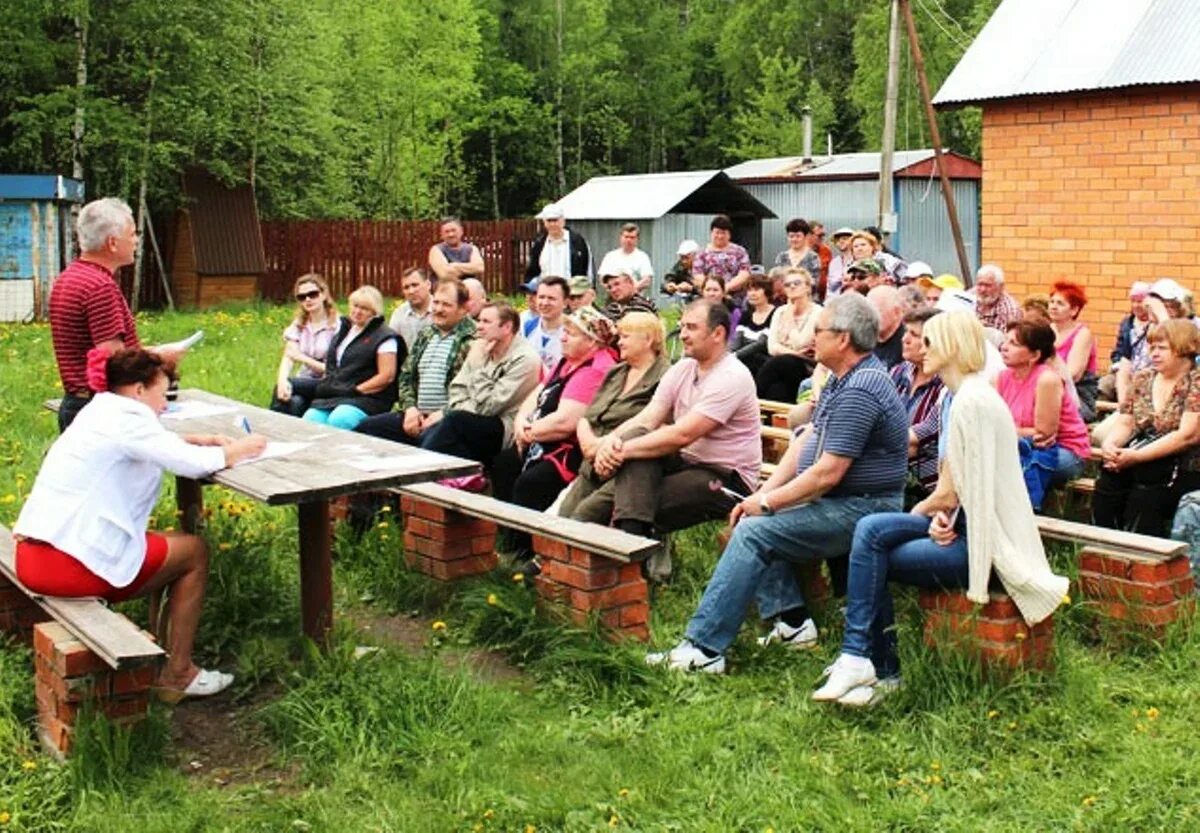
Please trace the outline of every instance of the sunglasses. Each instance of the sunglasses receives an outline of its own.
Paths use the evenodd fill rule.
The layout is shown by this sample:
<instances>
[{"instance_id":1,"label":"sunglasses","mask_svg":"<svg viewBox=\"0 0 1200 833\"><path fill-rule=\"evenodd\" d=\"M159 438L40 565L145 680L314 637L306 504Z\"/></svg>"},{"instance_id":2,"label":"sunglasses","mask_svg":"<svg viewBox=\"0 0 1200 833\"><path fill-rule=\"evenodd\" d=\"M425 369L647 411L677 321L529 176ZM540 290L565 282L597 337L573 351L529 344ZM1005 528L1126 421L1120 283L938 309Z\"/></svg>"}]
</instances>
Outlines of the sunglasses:
<instances>
[{"instance_id":1,"label":"sunglasses","mask_svg":"<svg viewBox=\"0 0 1200 833\"><path fill-rule=\"evenodd\" d=\"M791 280L783 282L783 286L787 288L799 287L804 285L804 280Z\"/></svg>"},{"instance_id":2,"label":"sunglasses","mask_svg":"<svg viewBox=\"0 0 1200 833\"><path fill-rule=\"evenodd\" d=\"M302 302L304 301L318 298L321 294L321 290L313 290L308 292L298 293L295 295L297 301Z\"/></svg>"}]
</instances>

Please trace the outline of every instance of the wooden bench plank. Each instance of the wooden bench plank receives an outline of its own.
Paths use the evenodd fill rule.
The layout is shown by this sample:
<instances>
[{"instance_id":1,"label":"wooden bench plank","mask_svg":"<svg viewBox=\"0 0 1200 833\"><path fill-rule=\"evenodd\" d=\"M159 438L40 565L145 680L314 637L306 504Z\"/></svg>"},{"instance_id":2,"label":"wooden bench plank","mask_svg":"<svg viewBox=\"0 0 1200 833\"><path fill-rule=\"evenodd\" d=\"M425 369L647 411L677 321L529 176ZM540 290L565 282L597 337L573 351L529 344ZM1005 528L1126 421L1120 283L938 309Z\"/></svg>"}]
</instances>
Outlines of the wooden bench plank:
<instances>
[{"instance_id":1,"label":"wooden bench plank","mask_svg":"<svg viewBox=\"0 0 1200 833\"><path fill-rule=\"evenodd\" d=\"M149 638L136 626L125 617L95 599L79 599L42 596L31 592L18 581L15 568L15 544L12 534L7 528L0 526L0 572L109 665L115 669L144 663L164 655L163 649Z\"/></svg>"},{"instance_id":2,"label":"wooden bench plank","mask_svg":"<svg viewBox=\"0 0 1200 833\"><path fill-rule=\"evenodd\" d=\"M787 429L764 425L761 429L761 438L786 442L790 442L793 437L791 430Z\"/></svg>"},{"instance_id":3,"label":"wooden bench plank","mask_svg":"<svg viewBox=\"0 0 1200 833\"><path fill-rule=\"evenodd\" d=\"M1187 544L1183 542L1119 530L1110 529L1046 516L1037 516L1038 528L1043 538L1097 546L1129 556L1150 561L1163 561L1186 554Z\"/></svg>"},{"instance_id":4,"label":"wooden bench plank","mask_svg":"<svg viewBox=\"0 0 1200 833\"><path fill-rule=\"evenodd\" d=\"M787 414L795 407L796 403L788 403L784 402L759 399L760 412L767 414Z\"/></svg>"},{"instance_id":5,"label":"wooden bench plank","mask_svg":"<svg viewBox=\"0 0 1200 833\"><path fill-rule=\"evenodd\" d=\"M623 562L628 562L639 556L647 555L661 546L657 540L634 535L615 529L553 515L501 501L486 495L454 489L435 483L423 483L399 487L396 491L402 495L422 500L475 517L485 518L507 527L550 538Z\"/></svg>"}]
</instances>

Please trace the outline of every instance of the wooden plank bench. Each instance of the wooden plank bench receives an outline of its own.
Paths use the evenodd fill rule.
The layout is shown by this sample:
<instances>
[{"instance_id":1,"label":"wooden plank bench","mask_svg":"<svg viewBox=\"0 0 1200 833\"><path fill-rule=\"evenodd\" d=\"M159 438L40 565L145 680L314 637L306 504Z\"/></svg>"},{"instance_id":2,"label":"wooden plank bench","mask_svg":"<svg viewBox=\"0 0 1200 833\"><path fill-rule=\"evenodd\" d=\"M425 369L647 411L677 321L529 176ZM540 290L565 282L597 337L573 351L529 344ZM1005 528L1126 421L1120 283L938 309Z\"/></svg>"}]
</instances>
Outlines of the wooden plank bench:
<instances>
[{"instance_id":1,"label":"wooden plank bench","mask_svg":"<svg viewBox=\"0 0 1200 833\"><path fill-rule=\"evenodd\" d=\"M507 503L486 495L458 490L433 482L398 487L405 526L405 558L410 567L444 581L491 571L497 563L494 544L497 525L531 533L534 550L541 559L541 572L534 581L539 600L564 612L574 623L583 624L594 615L614 635L648 640L648 588L639 562L662 545L656 540Z\"/></svg>"},{"instance_id":2,"label":"wooden plank bench","mask_svg":"<svg viewBox=\"0 0 1200 833\"><path fill-rule=\"evenodd\" d=\"M60 758L69 751L81 704L89 700L96 709L118 723L134 723L148 714L151 687L157 677L164 652L151 637L123 616L96 599L47 597L34 593L20 583L15 570L15 542L10 530L0 525L0 622L6 630L25 632L32 626L40 739L50 753Z\"/></svg>"}]
</instances>

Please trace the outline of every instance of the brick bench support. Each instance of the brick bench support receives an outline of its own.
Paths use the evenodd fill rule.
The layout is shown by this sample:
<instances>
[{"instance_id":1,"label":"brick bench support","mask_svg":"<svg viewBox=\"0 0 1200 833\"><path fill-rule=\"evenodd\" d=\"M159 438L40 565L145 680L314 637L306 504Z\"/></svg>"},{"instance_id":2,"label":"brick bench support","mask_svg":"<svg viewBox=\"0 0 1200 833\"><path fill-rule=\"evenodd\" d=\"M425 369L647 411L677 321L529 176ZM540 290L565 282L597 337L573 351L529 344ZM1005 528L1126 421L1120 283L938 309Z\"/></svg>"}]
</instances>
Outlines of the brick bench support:
<instances>
[{"instance_id":1,"label":"brick bench support","mask_svg":"<svg viewBox=\"0 0 1200 833\"><path fill-rule=\"evenodd\" d=\"M643 577L640 563L624 563L557 540L534 534L533 548L540 558L542 572L534 581L540 603L552 609L556 608L577 625L585 625L591 616L596 616L614 639L629 638L645 641L649 639L649 597L647 580Z\"/></svg>"},{"instance_id":2,"label":"brick bench support","mask_svg":"<svg viewBox=\"0 0 1200 833\"><path fill-rule=\"evenodd\" d=\"M0 573L0 629L28 645L32 643L32 628L36 624L52 618L18 586Z\"/></svg>"},{"instance_id":3,"label":"brick bench support","mask_svg":"<svg viewBox=\"0 0 1200 833\"><path fill-rule=\"evenodd\" d=\"M400 502L404 520L404 538L405 560L410 568L442 581L449 581L490 572L497 565L497 556L495 552L496 524L490 520L472 517L405 494Z\"/></svg>"},{"instance_id":4,"label":"brick bench support","mask_svg":"<svg viewBox=\"0 0 1200 833\"><path fill-rule=\"evenodd\" d=\"M985 667L1013 668L1022 667L1043 669L1052 668L1054 661L1053 615L1034 626L1027 625L1010 596L1000 593L992 593L987 604L980 606L971 602L963 591L920 590L919 603L925 614L923 637L929 647L949 646L976 656Z\"/></svg>"},{"instance_id":5,"label":"brick bench support","mask_svg":"<svg viewBox=\"0 0 1200 833\"><path fill-rule=\"evenodd\" d=\"M1193 613L1195 605L1193 579L1188 558L1185 553L1162 559L1140 558L1129 554L1092 547L1080 550L1079 591L1088 606L1110 623L1128 626L1160 636L1170 624Z\"/></svg>"},{"instance_id":6,"label":"brick bench support","mask_svg":"<svg viewBox=\"0 0 1200 833\"><path fill-rule=\"evenodd\" d=\"M60 759L70 752L81 711L91 709L117 725L130 726L146 718L149 712L151 688L159 673L161 658L150 659L137 666L115 670L56 621L35 624L33 631L36 679L35 686L39 723L39 736L48 753Z\"/></svg>"}]
</instances>

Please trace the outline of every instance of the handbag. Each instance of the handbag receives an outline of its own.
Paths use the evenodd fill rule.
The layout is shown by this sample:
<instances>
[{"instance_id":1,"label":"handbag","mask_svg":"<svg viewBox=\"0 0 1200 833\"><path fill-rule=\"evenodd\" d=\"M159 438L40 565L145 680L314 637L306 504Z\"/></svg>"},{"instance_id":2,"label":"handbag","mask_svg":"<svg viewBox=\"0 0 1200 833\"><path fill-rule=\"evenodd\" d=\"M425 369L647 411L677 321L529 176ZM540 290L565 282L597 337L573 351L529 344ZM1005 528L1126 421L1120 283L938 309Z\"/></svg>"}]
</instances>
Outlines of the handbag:
<instances>
[{"instance_id":1,"label":"handbag","mask_svg":"<svg viewBox=\"0 0 1200 833\"><path fill-rule=\"evenodd\" d=\"M1169 488L1174 485L1178 477L1182 455L1175 454L1140 463L1133 467L1132 472L1135 486L1144 488L1159 487ZM1135 449L1141 448L1159 439L1161 435L1150 431L1138 433L1126 446Z\"/></svg>"}]
</instances>

